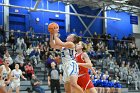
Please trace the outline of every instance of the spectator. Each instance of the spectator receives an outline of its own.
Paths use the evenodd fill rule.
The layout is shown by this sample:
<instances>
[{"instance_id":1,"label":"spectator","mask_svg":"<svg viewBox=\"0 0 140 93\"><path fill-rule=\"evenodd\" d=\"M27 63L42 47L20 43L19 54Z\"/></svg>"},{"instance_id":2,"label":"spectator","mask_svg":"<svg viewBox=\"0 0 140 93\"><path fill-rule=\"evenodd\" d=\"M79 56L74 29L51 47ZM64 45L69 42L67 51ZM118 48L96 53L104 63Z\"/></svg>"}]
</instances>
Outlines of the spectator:
<instances>
[{"instance_id":1,"label":"spectator","mask_svg":"<svg viewBox=\"0 0 140 93\"><path fill-rule=\"evenodd\" d=\"M33 59L34 64L37 65L38 63L39 61L40 63L40 52L38 48L39 47L35 47L33 51L32 50L29 56L32 61Z\"/></svg>"},{"instance_id":2,"label":"spectator","mask_svg":"<svg viewBox=\"0 0 140 93\"><path fill-rule=\"evenodd\" d=\"M36 47L37 45L37 39L34 34L32 34L31 39L31 43L33 47Z\"/></svg>"},{"instance_id":3,"label":"spectator","mask_svg":"<svg viewBox=\"0 0 140 93\"><path fill-rule=\"evenodd\" d=\"M123 61L121 68L120 66L120 71L119 76L120 74L120 80L125 80L126 81L127 80L128 70L126 66L125 65L125 61Z\"/></svg>"},{"instance_id":4,"label":"spectator","mask_svg":"<svg viewBox=\"0 0 140 93\"><path fill-rule=\"evenodd\" d=\"M41 82L41 81L37 79L35 75L33 73L32 77L31 82L34 92L35 91L39 93L45 93L45 91L41 86L40 88Z\"/></svg>"},{"instance_id":5,"label":"spectator","mask_svg":"<svg viewBox=\"0 0 140 93\"><path fill-rule=\"evenodd\" d=\"M54 93L55 87L57 91L57 93L61 93L60 90L60 83L62 79L62 74L60 74L60 72L58 68L56 68L56 63L54 62L51 63L51 68L48 74L48 84L51 88L51 93Z\"/></svg>"},{"instance_id":6,"label":"spectator","mask_svg":"<svg viewBox=\"0 0 140 93\"><path fill-rule=\"evenodd\" d=\"M97 34L95 31L93 35L93 40L94 46L98 43Z\"/></svg>"},{"instance_id":7,"label":"spectator","mask_svg":"<svg viewBox=\"0 0 140 93\"><path fill-rule=\"evenodd\" d=\"M135 73L132 73L132 75L134 82L135 86L135 90L138 90L138 86L140 89L140 85L139 76L137 72L133 72Z\"/></svg>"},{"instance_id":8,"label":"spectator","mask_svg":"<svg viewBox=\"0 0 140 93\"><path fill-rule=\"evenodd\" d=\"M118 65L120 66L118 67L121 67L121 63L123 60L121 54L119 54L116 60Z\"/></svg>"},{"instance_id":9,"label":"spectator","mask_svg":"<svg viewBox=\"0 0 140 93\"><path fill-rule=\"evenodd\" d=\"M78 36L83 37L83 34L81 30Z\"/></svg>"},{"instance_id":10,"label":"spectator","mask_svg":"<svg viewBox=\"0 0 140 93\"><path fill-rule=\"evenodd\" d=\"M40 58L42 61L45 57L44 44L43 44L40 42L38 46L38 47L40 51Z\"/></svg>"},{"instance_id":11,"label":"spectator","mask_svg":"<svg viewBox=\"0 0 140 93\"><path fill-rule=\"evenodd\" d=\"M58 66L61 62L61 55L59 53L55 53L55 55L54 59Z\"/></svg>"},{"instance_id":12,"label":"spectator","mask_svg":"<svg viewBox=\"0 0 140 93\"><path fill-rule=\"evenodd\" d=\"M33 73L34 75L34 71L33 67L29 61L28 63L25 67L25 69L28 79L31 80Z\"/></svg>"},{"instance_id":13,"label":"spectator","mask_svg":"<svg viewBox=\"0 0 140 93\"><path fill-rule=\"evenodd\" d=\"M6 43L6 37L5 33L4 28L1 24L0 26L0 32L1 40L1 44L2 42Z\"/></svg>"},{"instance_id":14,"label":"spectator","mask_svg":"<svg viewBox=\"0 0 140 93\"><path fill-rule=\"evenodd\" d=\"M25 43L27 46L28 49L29 47L31 43L30 44L30 39L28 35L28 32L26 32L24 39Z\"/></svg>"},{"instance_id":15,"label":"spectator","mask_svg":"<svg viewBox=\"0 0 140 93\"><path fill-rule=\"evenodd\" d=\"M119 66L116 61L114 64L114 71L118 76L119 70Z\"/></svg>"},{"instance_id":16,"label":"spectator","mask_svg":"<svg viewBox=\"0 0 140 93\"><path fill-rule=\"evenodd\" d=\"M50 71L51 67L51 63L54 62L55 62L54 59L53 55L50 54L45 63L46 66Z\"/></svg>"},{"instance_id":17,"label":"spectator","mask_svg":"<svg viewBox=\"0 0 140 93\"><path fill-rule=\"evenodd\" d=\"M24 59L25 59L22 53L23 52L19 52L15 59L15 63L22 64L24 64Z\"/></svg>"},{"instance_id":18,"label":"spectator","mask_svg":"<svg viewBox=\"0 0 140 93\"><path fill-rule=\"evenodd\" d=\"M25 69L25 65L27 64L20 64L20 68L22 72L22 75L27 78L27 75Z\"/></svg>"},{"instance_id":19,"label":"spectator","mask_svg":"<svg viewBox=\"0 0 140 93\"><path fill-rule=\"evenodd\" d=\"M22 37L18 37L20 38L17 38L17 44L16 42L17 48L18 51L25 50L26 49L26 45L23 38Z\"/></svg>"},{"instance_id":20,"label":"spectator","mask_svg":"<svg viewBox=\"0 0 140 93\"><path fill-rule=\"evenodd\" d=\"M32 46L33 45L30 45L26 52L26 54L29 58L30 53L34 50Z\"/></svg>"},{"instance_id":21,"label":"spectator","mask_svg":"<svg viewBox=\"0 0 140 93\"><path fill-rule=\"evenodd\" d=\"M11 32L9 36L9 43L10 43L13 50L14 51L15 39L14 32L13 31L15 30L11 30Z\"/></svg>"},{"instance_id":22,"label":"spectator","mask_svg":"<svg viewBox=\"0 0 140 93\"><path fill-rule=\"evenodd\" d=\"M2 42L2 44L0 46L0 56L2 59L5 52L7 49L4 42Z\"/></svg>"}]
</instances>

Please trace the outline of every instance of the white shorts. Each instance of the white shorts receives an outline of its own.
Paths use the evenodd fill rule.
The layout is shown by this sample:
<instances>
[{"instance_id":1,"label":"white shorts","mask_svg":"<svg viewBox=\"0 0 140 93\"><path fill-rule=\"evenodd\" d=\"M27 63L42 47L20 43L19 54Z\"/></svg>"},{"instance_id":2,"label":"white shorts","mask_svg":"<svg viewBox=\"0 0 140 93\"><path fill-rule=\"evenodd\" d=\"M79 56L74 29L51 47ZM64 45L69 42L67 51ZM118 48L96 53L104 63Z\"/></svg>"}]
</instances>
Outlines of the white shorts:
<instances>
[{"instance_id":1,"label":"white shorts","mask_svg":"<svg viewBox=\"0 0 140 93\"><path fill-rule=\"evenodd\" d=\"M20 82L11 82L10 87L13 89L17 89L15 88L20 87Z\"/></svg>"},{"instance_id":2,"label":"white shorts","mask_svg":"<svg viewBox=\"0 0 140 93\"><path fill-rule=\"evenodd\" d=\"M69 61L71 62L67 62L67 63L62 65L63 69L63 81L66 82L70 80L70 76L73 75L77 75L78 77L79 72L79 68L77 63L74 61Z\"/></svg>"}]
</instances>

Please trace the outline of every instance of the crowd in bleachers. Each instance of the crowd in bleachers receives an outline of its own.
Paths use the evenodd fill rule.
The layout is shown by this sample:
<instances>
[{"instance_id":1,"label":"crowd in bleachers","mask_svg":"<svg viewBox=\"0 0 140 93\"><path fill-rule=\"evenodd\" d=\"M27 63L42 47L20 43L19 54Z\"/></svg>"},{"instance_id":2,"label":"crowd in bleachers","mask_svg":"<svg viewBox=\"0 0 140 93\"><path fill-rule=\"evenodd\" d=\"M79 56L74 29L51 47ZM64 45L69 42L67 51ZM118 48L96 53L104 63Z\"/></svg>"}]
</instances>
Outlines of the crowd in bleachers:
<instances>
[{"instance_id":1,"label":"crowd in bleachers","mask_svg":"<svg viewBox=\"0 0 140 93\"><path fill-rule=\"evenodd\" d=\"M97 75L91 76L92 81L94 82L95 86L99 92L100 93L104 93L101 91L104 91L103 87L107 88L104 90L108 90L108 88L120 88L122 87L119 81L125 81L129 84L135 84L135 88L136 90L140 89L140 83L138 79L138 78L140 74L139 67L140 69L139 61L140 63L139 57L140 59L140 50L136 47L135 40L134 36L130 35L126 38L125 35L120 41L117 36L116 34L113 38L110 34L97 35L98 34L94 33L93 38L88 38L84 41L87 45L87 50L88 54L92 61L97 73ZM58 65L59 65L59 69L61 73L62 71L61 64L60 55L59 51L50 48L49 43L49 38L45 35L36 36L38 35L28 33L28 32L23 35L16 36L14 32L12 31L11 31L9 36L9 40L4 40L4 38L0 39L1 43L0 48L0 57L9 59L10 63L10 68L13 69L15 64L19 64L21 71L22 69L22 73L28 80L32 80L32 75L35 74L34 70L34 66L35 66L41 62L44 62L45 66L46 66L47 70L51 69L51 63L54 62ZM106 83L106 80L110 81L110 83ZM11 46L12 52L9 49ZM102 68L98 68L99 65ZM100 82L105 82L103 83Z\"/></svg>"},{"instance_id":2,"label":"crowd in bleachers","mask_svg":"<svg viewBox=\"0 0 140 93\"><path fill-rule=\"evenodd\" d=\"M96 35L96 32L93 39L87 39L87 46L90 47L89 50L88 54L89 54L93 61L96 65L95 68L97 65L101 66L103 72L104 72L104 68L108 68L107 69L111 75L112 72L113 76L113 79L119 78L119 80L127 82L127 84L131 86L133 83L135 88L137 91L139 86L139 90L140 88L140 84L139 79L140 73L139 68L140 70L140 59L139 61L140 55L140 50L136 47L135 40L134 36L130 35L127 37L124 36L122 39L123 40L118 40L116 34L115 37L111 38L110 35L105 35L107 34L100 36ZM109 50L110 49L112 50Z\"/></svg>"}]
</instances>

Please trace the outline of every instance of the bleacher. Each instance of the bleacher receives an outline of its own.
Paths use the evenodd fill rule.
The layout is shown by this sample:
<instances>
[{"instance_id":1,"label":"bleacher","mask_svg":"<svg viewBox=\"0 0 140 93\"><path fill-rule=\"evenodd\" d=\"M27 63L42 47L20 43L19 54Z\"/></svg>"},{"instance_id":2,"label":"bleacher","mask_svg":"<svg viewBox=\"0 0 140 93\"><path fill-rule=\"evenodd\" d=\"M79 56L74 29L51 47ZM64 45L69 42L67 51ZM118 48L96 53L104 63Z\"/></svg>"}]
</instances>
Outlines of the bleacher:
<instances>
[{"instance_id":1,"label":"bleacher","mask_svg":"<svg viewBox=\"0 0 140 93\"><path fill-rule=\"evenodd\" d=\"M41 87L45 89L45 93L51 93L50 88L47 84L47 73L43 70L45 70L44 64L41 63L39 64L34 68L35 72L35 76L36 75L38 79L42 81L42 83ZM31 82L29 81L25 81L21 80L21 82L20 93L28 93L28 89L31 93L37 93L32 90ZM64 87L62 84L61 89L62 93L64 92ZM14 93L16 93L15 90Z\"/></svg>"},{"instance_id":2,"label":"bleacher","mask_svg":"<svg viewBox=\"0 0 140 93\"><path fill-rule=\"evenodd\" d=\"M50 90L50 88L47 84L47 72L45 68L45 66L43 62L39 63L35 68L34 66L35 74L36 75L38 79L42 81L42 83L41 87L43 87L44 88L46 93L51 93ZM129 93L127 92L132 93L140 93L140 90L136 91L133 85L128 85L127 82L122 81L120 82L122 85L122 93ZM36 93L32 90L31 82L29 81L24 81L22 80L21 82L20 93L28 93L28 91L26 90L30 89L32 93ZM98 70L100 68L105 71L107 69L109 69L107 67L103 65L105 63L102 63L102 65L95 65L95 66ZM11 55L12 55L13 51L8 47L8 49ZM61 89L62 93L64 92L64 87L62 84ZM113 77L114 75L114 73L112 73L109 75ZM111 52L115 52L113 51L108 51ZM14 55L16 55L15 53ZM13 92L15 93L15 91Z\"/></svg>"}]
</instances>

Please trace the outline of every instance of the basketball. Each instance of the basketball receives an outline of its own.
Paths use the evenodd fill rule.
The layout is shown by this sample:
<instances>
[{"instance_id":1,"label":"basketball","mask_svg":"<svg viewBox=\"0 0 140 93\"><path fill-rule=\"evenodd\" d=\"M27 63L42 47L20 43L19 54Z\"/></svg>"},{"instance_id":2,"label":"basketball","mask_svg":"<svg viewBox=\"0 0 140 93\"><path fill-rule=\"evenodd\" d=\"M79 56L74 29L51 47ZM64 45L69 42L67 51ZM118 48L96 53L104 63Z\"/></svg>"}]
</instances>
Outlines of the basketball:
<instances>
[{"instance_id":1,"label":"basketball","mask_svg":"<svg viewBox=\"0 0 140 93\"><path fill-rule=\"evenodd\" d=\"M0 93L7 93L5 89L6 88L0 87Z\"/></svg>"},{"instance_id":2,"label":"basketball","mask_svg":"<svg viewBox=\"0 0 140 93\"><path fill-rule=\"evenodd\" d=\"M54 29L58 29L59 31L59 25L57 23L53 22L49 24L48 27L48 31L52 34L56 33L54 31Z\"/></svg>"}]
</instances>

